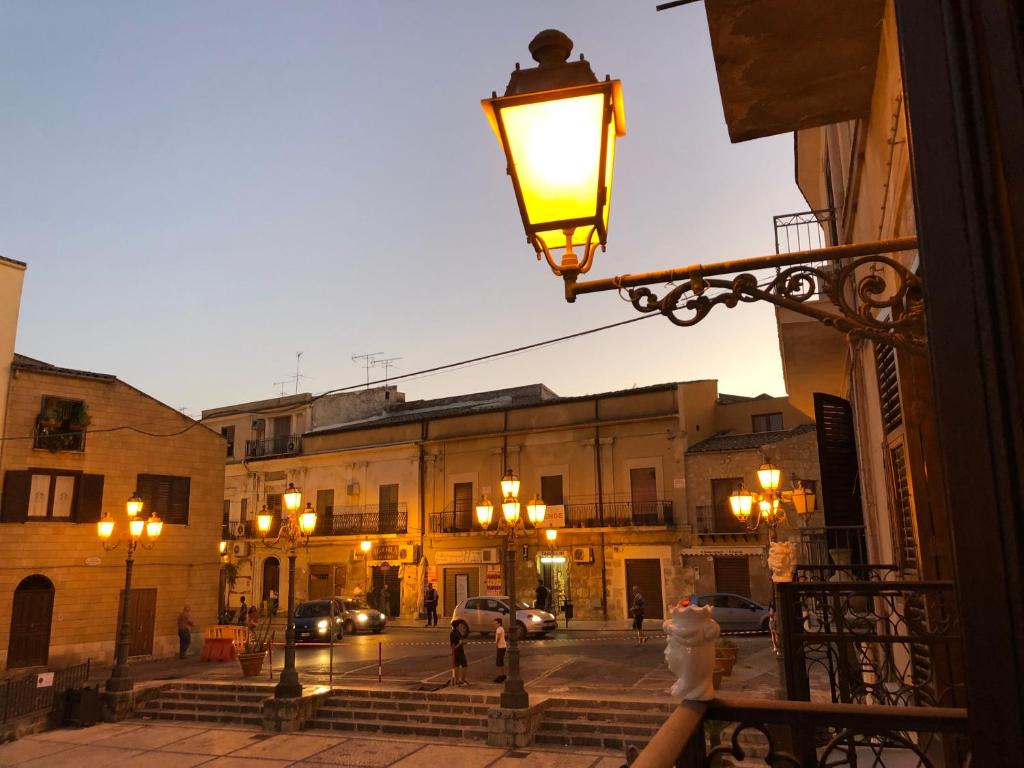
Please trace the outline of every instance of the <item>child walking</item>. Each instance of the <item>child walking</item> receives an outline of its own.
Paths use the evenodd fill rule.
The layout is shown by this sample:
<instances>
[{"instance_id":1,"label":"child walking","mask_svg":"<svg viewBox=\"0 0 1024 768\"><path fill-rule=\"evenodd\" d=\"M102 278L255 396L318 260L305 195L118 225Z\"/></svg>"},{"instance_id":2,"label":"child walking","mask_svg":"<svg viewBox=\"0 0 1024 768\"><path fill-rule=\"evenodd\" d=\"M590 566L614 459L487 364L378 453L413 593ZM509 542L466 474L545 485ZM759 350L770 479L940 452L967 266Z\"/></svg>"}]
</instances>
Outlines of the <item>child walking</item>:
<instances>
[{"instance_id":1,"label":"child walking","mask_svg":"<svg viewBox=\"0 0 1024 768\"><path fill-rule=\"evenodd\" d=\"M497 676L493 682L500 683L504 682L506 678L504 666L504 662L507 649L507 645L502 618L494 618L495 626L496 662Z\"/></svg>"}]
</instances>

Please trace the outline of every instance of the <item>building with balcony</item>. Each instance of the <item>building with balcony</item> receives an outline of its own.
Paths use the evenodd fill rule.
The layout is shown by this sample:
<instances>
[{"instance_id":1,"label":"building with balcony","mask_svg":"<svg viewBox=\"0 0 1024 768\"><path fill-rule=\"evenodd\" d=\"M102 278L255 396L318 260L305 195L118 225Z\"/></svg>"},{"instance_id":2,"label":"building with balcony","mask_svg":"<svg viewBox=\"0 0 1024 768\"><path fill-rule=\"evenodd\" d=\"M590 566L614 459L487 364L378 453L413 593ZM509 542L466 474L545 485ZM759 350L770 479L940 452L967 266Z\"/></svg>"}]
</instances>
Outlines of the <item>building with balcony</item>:
<instances>
[{"instance_id":1,"label":"building with balcony","mask_svg":"<svg viewBox=\"0 0 1024 768\"><path fill-rule=\"evenodd\" d=\"M733 590L764 599L766 576L764 537L727 535L726 543L710 539L700 511L739 478L750 477L771 449L779 461L800 457L787 476L817 483L814 426L784 398L719 395L714 380L651 386L579 397L560 397L542 384L412 402L391 388L330 395L334 425L315 417L318 400L310 395L205 411L204 422L221 431L229 418L236 425L287 415L311 426L295 436L296 451L227 459L223 531L240 571L233 588L260 601L283 589L281 553L263 546L253 534L252 520L262 506L279 513L284 487L293 482L320 513L317 531L298 559L297 599L334 594L367 594L375 605L387 583L391 616L417 616L425 581L436 584L445 615L464 597L504 594L507 568L514 563L520 599L530 600L539 579L551 589L554 611L571 602L575 619L628 621L628 592L634 582L646 593L650 617L658 620L665 604L727 578ZM540 529L520 533L513 557L506 550L505 538L479 528L474 509L482 494L500 502L498 482L507 468L521 477L523 501L538 493L548 506L543 529L558 529L557 541L550 544ZM721 568L701 566L704 557L731 557L729 578ZM714 449L713 439L743 443ZM372 542L368 557L359 549L362 541ZM691 447L700 470L690 472Z\"/></svg>"}]
</instances>

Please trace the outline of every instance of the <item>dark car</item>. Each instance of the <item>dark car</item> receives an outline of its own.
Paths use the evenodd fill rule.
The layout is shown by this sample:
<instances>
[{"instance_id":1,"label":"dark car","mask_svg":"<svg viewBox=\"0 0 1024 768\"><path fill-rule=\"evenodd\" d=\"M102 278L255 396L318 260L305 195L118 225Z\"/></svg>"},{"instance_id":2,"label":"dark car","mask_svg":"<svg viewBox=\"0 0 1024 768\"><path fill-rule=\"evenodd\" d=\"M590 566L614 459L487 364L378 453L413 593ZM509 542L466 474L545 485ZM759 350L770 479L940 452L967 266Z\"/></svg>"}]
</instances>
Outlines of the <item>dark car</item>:
<instances>
[{"instance_id":1,"label":"dark car","mask_svg":"<svg viewBox=\"0 0 1024 768\"><path fill-rule=\"evenodd\" d=\"M720 626L722 630L737 631L769 631L769 608L746 597L731 593L707 593L691 595L689 599L694 606L712 606L712 617Z\"/></svg>"},{"instance_id":2,"label":"dark car","mask_svg":"<svg viewBox=\"0 0 1024 768\"><path fill-rule=\"evenodd\" d=\"M368 607L363 599L351 597L341 597L336 599L338 613L343 617L343 625L346 633L355 634L361 631L380 633L386 628L387 617L381 611Z\"/></svg>"},{"instance_id":3,"label":"dark car","mask_svg":"<svg viewBox=\"0 0 1024 768\"><path fill-rule=\"evenodd\" d=\"M341 639L344 634L344 621L336 600L334 605L333 618L333 634L331 630L332 616L332 605L329 599L302 602L295 610L295 633L297 642L326 642L332 638L336 640Z\"/></svg>"}]
</instances>

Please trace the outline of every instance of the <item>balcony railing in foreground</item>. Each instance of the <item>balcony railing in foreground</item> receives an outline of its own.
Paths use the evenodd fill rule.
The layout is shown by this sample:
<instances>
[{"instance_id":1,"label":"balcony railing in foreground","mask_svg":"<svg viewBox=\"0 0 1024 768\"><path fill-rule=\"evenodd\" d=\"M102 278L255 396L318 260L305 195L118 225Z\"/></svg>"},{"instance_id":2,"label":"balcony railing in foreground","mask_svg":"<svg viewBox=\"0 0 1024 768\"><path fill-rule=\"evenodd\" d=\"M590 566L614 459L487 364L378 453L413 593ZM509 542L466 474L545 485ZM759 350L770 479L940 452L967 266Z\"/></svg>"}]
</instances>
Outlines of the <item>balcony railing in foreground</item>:
<instances>
[{"instance_id":1,"label":"balcony railing in foreground","mask_svg":"<svg viewBox=\"0 0 1024 768\"><path fill-rule=\"evenodd\" d=\"M794 531L798 549L797 561L802 564L811 565L840 565L850 563L865 563L868 559L865 532L865 527L861 526L796 527Z\"/></svg>"},{"instance_id":2,"label":"balcony railing in foreground","mask_svg":"<svg viewBox=\"0 0 1024 768\"><path fill-rule=\"evenodd\" d=\"M874 706L731 698L702 702L684 702L673 712L645 748L631 763L632 768L702 768L714 766L769 766L773 768L833 768L838 766L882 768L945 768L968 763L948 755L966 755L967 710L952 708Z\"/></svg>"}]
</instances>

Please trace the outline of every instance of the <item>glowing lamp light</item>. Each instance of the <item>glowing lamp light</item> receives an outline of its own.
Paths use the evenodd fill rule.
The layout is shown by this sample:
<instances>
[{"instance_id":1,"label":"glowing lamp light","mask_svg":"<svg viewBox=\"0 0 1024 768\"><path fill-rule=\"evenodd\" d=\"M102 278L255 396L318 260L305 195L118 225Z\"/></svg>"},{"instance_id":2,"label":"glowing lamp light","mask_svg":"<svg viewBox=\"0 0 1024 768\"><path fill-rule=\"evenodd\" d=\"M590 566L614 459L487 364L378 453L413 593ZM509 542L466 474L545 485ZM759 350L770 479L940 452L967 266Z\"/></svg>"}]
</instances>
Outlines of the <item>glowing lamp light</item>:
<instances>
[{"instance_id":1,"label":"glowing lamp light","mask_svg":"<svg viewBox=\"0 0 1024 768\"><path fill-rule=\"evenodd\" d=\"M558 533L557 529L548 529L545 531L545 535L548 542L555 542L557 538Z\"/></svg>"},{"instance_id":2,"label":"glowing lamp light","mask_svg":"<svg viewBox=\"0 0 1024 768\"><path fill-rule=\"evenodd\" d=\"M146 524L146 533L149 538L155 541L161 535L164 522L153 512Z\"/></svg>"},{"instance_id":3,"label":"glowing lamp light","mask_svg":"<svg viewBox=\"0 0 1024 768\"><path fill-rule=\"evenodd\" d=\"M109 540L113 533L115 525L113 518L110 517L109 513L105 513L101 519L97 524L97 533L102 542L105 542Z\"/></svg>"},{"instance_id":4,"label":"glowing lamp light","mask_svg":"<svg viewBox=\"0 0 1024 768\"><path fill-rule=\"evenodd\" d=\"M138 494L136 490L126 503L126 511L129 518L135 518L142 512L144 504L142 499Z\"/></svg>"},{"instance_id":5,"label":"glowing lamp light","mask_svg":"<svg viewBox=\"0 0 1024 768\"><path fill-rule=\"evenodd\" d=\"M475 508L477 520L481 528L486 528L490 526L493 519L494 507L491 501L486 495L482 495L480 500Z\"/></svg>"},{"instance_id":6,"label":"glowing lamp light","mask_svg":"<svg viewBox=\"0 0 1024 768\"><path fill-rule=\"evenodd\" d=\"M293 483L289 483L288 487L283 495L283 500L285 508L289 513L297 512L301 506L301 492L295 487Z\"/></svg>"},{"instance_id":7,"label":"glowing lamp light","mask_svg":"<svg viewBox=\"0 0 1024 768\"><path fill-rule=\"evenodd\" d=\"M765 490L774 491L778 489L780 482L781 472L778 467L770 463L764 463L757 471L758 480L761 486Z\"/></svg>"},{"instance_id":8,"label":"glowing lamp light","mask_svg":"<svg viewBox=\"0 0 1024 768\"><path fill-rule=\"evenodd\" d=\"M372 541L368 540L362 540L360 543L360 550L365 554L369 553L372 548Z\"/></svg>"},{"instance_id":9,"label":"glowing lamp light","mask_svg":"<svg viewBox=\"0 0 1024 768\"><path fill-rule=\"evenodd\" d=\"M224 554L226 553L227 542L223 540L219 542L219 553L223 555Z\"/></svg>"},{"instance_id":10,"label":"glowing lamp light","mask_svg":"<svg viewBox=\"0 0 1024 768\"><path fill-rule=\"evenodd\" d=\"M309 537L315 529L317 520L317 514L308 501L305 508L299 516L299 528L302 534Z\"/></svg>"},{"instance_id":11,"label":"glowing lamp light","mask_svg":"<svg viewBox=\"0 0 1024 768\"><path fill-rule=\"evenodd\" d=\"M505 521L510 525L514 525L518 523L521 513L521 505L519 501L514 499L507 499L502 504L502 511Z\"/></svg>"},{"instance_id":12,"label":"glowing lamp light","mask_svg":"<svg viewBox=\"0 0 1024 768\"><path fill-rule=\"evenodd\" d=\"M797 481L796 487L792 493L792 501L794 508L798 515L807 515L814 511L816 502L816 497L813 491L804 487L800 481Z\"/></svg>"},{"instance_id":13,"label":"glowing lamp light","mask_svg":"<svg viewBox=\"0 0 1024 768\"><path fill-rule=\"evenodd\" d=\"M753 497L746 489L741 486L728 498L732 512L737 519L741 521L746 521L750 516L752 511Z\"/></svg>"},{"instance_id":14,"label":"glowing lamp light","mask_svg":"<svg viewBox=\"0 0 1024 768\"><path fill-rule=\"evenodd\" d=\"M271 529L273 517L264 504L257 516L257 527L259 532L262 536L266 536Z\"/></svg>"},{"instance_id":15,"label":"glowing lamp light","mask_svg":"<svg viewBox=\"0 0 1024 768\"><path fill-rule=\"evenodd\" d=\"M527 516L530 523L535 526L539 525L544 521L546 510L546 505L539 495L535 495L527 505Z\"/></svg>"},{"instance_id":16,"label":"glowing lamp light","mask_svg":"<svg viewBox=\"0 0 1024 768\"><path fill-rule=\"evenodd\" d=\"M599 82L586 60L567 62L574 44L563 32L548 29L538 34L530 43L530 51L538 67L514 70L504 95L481 101L482 107L502 147L527 237L539 257L543 253L555 274L588 272L596 248L606 244L616 137L625 135L625 120L621 84L619 80ZM555 263L551 250L562 249L561 262ZM573 247L583 248L581 255L574 252Z\"/></svg>"},{"instance_id":17,"label":"glowing lamp light","mask_svg":"<svg viewBox=\"0 0 1024 768\"><path fill-rule=\"evenodd\" d=\"M146 525L146 521L137 517L131 519L129 522L129 531L132 538L136 540L140 538L142 535Z\"/></svg>"},{"instance_id":18,"label":"glowing lamp light","mask_svg":"<svg viewBox=\"0 0 1024 768\"><path fill-rule=\"evenodd\" d=\"M500 485L504 499L514 499L518 498L521 483L517 476L509 469L501 480Z\"/></svg>"}]
</instances>

